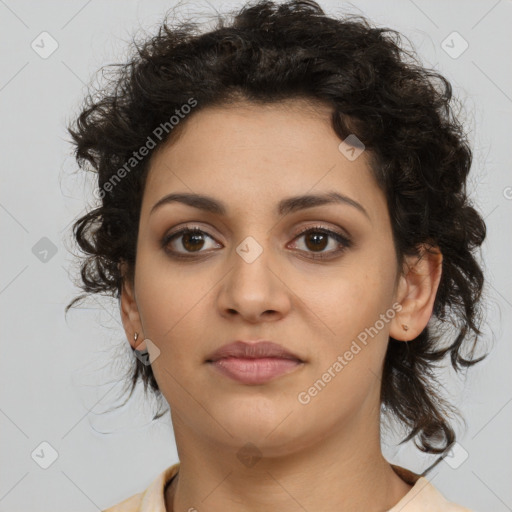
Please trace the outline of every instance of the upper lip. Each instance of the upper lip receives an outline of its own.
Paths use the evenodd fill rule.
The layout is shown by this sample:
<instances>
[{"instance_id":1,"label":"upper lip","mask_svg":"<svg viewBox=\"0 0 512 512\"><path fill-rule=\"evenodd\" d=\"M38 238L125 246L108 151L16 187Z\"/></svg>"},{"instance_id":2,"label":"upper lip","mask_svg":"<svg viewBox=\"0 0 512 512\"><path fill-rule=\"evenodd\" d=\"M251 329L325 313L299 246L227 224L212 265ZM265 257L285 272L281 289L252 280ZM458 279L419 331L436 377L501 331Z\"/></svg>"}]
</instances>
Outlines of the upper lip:
<instances>
[{"instance_id":1,"label":"upper lip","mask_svg":"<svg viewBox=\"0 0 512 512\"><path fill-rule=\"evenodd\" d=\"M225 345L216 350L208 356L206 362L213 362L223 358L230 357L251 358L251 359L272 357L277 358L289 359L301 361L299 357L278 344L268 341L247 342L239 340Z\"/></svg>"}]
</instances>

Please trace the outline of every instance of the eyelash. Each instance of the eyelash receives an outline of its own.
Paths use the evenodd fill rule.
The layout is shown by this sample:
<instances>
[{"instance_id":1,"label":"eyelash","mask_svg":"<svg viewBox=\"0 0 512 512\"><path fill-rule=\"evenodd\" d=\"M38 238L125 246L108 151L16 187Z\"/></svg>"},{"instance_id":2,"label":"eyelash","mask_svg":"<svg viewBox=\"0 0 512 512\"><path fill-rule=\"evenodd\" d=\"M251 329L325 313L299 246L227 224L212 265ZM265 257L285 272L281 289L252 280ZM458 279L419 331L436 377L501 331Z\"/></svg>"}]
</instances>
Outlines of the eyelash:
<instances>
[{"instance_id":1,"label":"eyelash","mask_svg":"<svg viewBox=\"0 0 512 512\"><path fill-rule=\"evenodd\" d=\"M294 236L293 240L299 239L302 235L310 233L320 233L330 236L343 246L339 249L333 250L326 253L317 253L311 252L312 256L307 256L310 258L316 260L321 260L330 259L335 256L339 255L352 246L352 241L347 237L329 229L319 226L311 226L301 230ZM165 235L161 241L161 246L168 254L174 258L183 260L196 258L192 253L188 256L169 250L167 247L173 240L185 234L201 234L213 239L213 237L206 232L196 227L185 227L175 232ZM202 252L206 251L198 251Z\"/></svg>"}]
</instances>

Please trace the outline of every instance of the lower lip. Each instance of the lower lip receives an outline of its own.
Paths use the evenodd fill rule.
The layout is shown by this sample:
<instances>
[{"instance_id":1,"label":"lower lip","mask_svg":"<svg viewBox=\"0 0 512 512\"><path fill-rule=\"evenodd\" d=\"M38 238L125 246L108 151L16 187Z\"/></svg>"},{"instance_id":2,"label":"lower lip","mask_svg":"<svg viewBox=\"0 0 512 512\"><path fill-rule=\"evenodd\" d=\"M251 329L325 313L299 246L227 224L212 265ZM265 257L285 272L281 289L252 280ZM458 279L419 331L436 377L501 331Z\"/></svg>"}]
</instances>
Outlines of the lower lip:
<instances>
[{"instance_id":1,"label":"lower lip","mask_svg":"<svg viewBox=\"0 0 512 512\"><path fill-rule=\"evenodd\" d=\"M300 367L303 363L297 360L278 358L259 358L255 359L231 357L226 357L210 363L215 368L223 374L235 380L244 384L251 384L255 385L265 383L277 377L291 372Z\"/></svg>"}]
</instances>

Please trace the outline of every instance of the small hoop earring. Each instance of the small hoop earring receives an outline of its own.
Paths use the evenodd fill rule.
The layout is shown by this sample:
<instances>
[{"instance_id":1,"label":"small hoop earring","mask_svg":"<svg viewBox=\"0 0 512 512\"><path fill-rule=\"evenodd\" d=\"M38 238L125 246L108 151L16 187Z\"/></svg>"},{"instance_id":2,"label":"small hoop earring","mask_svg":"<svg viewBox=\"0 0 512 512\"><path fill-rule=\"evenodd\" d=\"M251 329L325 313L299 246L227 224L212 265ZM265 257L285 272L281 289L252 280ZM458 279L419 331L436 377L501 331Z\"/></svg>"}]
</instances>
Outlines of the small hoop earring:
<instances>
[{"instance_id":1,"label":"small hoop earring","mask_svg":"<svg viewBox=\"0 0 512 512\"><path fill-rule=\"evenodd\" d=\"M138 341L137 340L139 336L139 335L136 331L134 334L134 341Z\"/></svg>"},{"instance_id":2,"label":"small hoop earring","mask_svg":"<svg viewBox=\"0 0 512 512\"><path fill-rule=\"evenodd\" d=\"M402 324L402 328L406 331L410 328L405 324Z\"/></svg>"}]
</instances>

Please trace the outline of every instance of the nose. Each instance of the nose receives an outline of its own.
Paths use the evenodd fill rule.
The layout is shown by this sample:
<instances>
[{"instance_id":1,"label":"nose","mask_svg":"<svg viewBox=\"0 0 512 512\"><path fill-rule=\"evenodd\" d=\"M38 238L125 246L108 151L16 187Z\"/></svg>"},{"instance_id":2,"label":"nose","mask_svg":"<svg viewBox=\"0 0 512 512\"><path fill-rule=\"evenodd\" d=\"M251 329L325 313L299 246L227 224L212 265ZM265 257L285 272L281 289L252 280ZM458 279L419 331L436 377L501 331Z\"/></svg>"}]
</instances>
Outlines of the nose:
<instances>
[{"instance_id":1,"label":"nose","mask_svg":"<svg viewBox=\"0 0 512 512\"><path fill-rule=\"evenodd\" d=\"M231 267L222 283L218 298L218 307L221 315L229 318L238 317L250 323L256 323L264 321L276 321L287 315L291 308L291 291L283 280L283 273L275 258L270 257L271 249L262 247L256 240L249 238L241 243L233 253L230 262Z\"/></svg>"}]
</instances>

